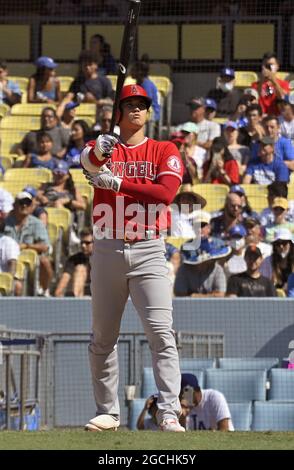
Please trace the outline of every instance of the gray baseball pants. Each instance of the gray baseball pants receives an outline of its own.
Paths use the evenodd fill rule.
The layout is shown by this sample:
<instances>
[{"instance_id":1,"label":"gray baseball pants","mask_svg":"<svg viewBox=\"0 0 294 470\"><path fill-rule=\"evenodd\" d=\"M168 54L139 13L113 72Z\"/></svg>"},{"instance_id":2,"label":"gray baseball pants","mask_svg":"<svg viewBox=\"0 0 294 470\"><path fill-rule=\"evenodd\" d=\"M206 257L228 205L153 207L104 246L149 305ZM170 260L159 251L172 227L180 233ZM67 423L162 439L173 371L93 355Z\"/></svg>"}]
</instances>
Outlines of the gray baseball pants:
<instances>
[{"instance_id":1,"label":"gray baseball pants","mask_svg":"<svg viewBox=\"0 0 294 470\"><path fill-rule=\"evenodd\" d=\"M165 251L164 241L159 239L138 241L134 243L128 243L118 239L110 240L95 240L91 264L91 283L93 320L91 342L89 346L89 354L95 400L97 407L97 414L108 414L119 415L118 390L118 368L117 345L122 315L129 295L141 319L152 354L152 362L155 380L159 392L158 405L158 422L163 418L179 416L181 409L178 397L180 390L181 379L178 354L174 334L172 328L172 303L170 283L167 277L167 269L164 255Z\"/></svg>"}]
</instances>

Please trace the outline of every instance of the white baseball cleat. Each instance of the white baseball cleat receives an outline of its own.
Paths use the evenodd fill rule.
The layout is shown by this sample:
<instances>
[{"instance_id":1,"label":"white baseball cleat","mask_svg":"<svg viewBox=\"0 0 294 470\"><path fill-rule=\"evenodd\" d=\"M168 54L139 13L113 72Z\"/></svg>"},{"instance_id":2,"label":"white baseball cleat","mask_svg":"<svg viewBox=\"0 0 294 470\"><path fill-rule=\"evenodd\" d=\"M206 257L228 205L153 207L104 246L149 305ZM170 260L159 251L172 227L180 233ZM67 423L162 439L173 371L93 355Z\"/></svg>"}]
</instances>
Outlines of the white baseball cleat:
<instances>
[{"instance_id":1,"label":"white baseball cleat","mask_svg":"<svg viewBox=\"0 0 294 470\"><path fill-rule=\"evenodd\" d=\"M174 432L185 432L185 428L180 425L179 421L175 418L166 418L162 420L159 426L159 427L161 431Z\"/></svg>"},{"instance_id":2,"label":"white baseball cleat","mask_svg":"<svg viewBox=\"0 0 294 470\"><path fill-rule=\"evenodd\" d=\"M90 420L85 426L85 430L90 431L98 432L102 431L111 430L116 431L120 424L120 422L118 418L114 416L106 414L101 414Z\"/></svg>"}]
</instances>

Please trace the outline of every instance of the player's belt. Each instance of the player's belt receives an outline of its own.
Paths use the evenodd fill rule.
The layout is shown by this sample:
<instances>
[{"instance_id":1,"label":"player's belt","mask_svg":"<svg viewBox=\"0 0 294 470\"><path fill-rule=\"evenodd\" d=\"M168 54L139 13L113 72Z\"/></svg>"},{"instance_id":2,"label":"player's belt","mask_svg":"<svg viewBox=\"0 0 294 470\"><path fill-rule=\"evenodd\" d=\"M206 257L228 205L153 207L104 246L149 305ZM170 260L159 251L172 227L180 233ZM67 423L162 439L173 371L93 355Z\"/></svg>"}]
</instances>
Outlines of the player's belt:
<instances>
[{"instance_id":1,"label":"player's belt","mask_svg":"<svg viewBox=\"0 0 294 470\"><path fill-rule=\"evenodd\" d=\"M136 236L134 238L134 232L121 231L115 232L117 231L109 231L107 234L107 228L105 231L105 238L109 238L107 237L114 239L118 239L122 240L127 243L133 243L141 241L152 240L160 238L160 237L156 232L155 230L146 230L141 232Z\"/></svg>"}]
</instances>

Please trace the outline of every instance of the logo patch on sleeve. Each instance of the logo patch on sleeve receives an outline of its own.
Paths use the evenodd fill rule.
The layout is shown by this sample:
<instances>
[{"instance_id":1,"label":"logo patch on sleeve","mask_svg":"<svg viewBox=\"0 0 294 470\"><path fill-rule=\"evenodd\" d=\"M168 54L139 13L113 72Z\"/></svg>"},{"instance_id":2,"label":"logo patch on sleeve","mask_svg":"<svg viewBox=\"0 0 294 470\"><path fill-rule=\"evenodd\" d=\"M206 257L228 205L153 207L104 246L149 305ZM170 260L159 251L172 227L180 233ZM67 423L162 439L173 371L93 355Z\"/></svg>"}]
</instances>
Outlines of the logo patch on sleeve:
<instances>
[{"instance_id":1,"label":"logo patch on sleeve","mask_svg":"<svg viewBox=\"0 0 294 470\"><path fill-rule=\"evenodd\" d=\"M178 156L172 155L174 156L170 156L167 161L167 166L174 171L178 172L179 174L181 171L181 162Z\"/></svg>"}]
</instances>

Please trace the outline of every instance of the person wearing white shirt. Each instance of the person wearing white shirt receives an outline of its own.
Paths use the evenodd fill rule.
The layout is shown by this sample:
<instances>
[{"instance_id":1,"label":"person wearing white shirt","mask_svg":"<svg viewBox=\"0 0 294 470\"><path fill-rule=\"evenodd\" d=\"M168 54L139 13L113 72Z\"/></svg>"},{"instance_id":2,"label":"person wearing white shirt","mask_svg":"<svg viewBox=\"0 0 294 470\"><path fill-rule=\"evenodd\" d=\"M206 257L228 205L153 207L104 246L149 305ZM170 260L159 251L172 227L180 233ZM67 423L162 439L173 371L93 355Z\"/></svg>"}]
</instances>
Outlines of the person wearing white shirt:
<instances>
[{"instance_id":1,"label":"person wearing white shirt","mask_svg":"<svg viewBox=\"0 0 294 470\"><path fill-rule=\"evenodd\" d=\"M234 431L231 415L227 401L222 393L213 389L201 389L196 376L188 373L182 374L181 389L181 398L187 401L190 406L190 411L185 420L185 424L186 430L209 430L230 431Z\"/></svg>"},{"instance_id":2,"label":"person wearing white shirt","mask_svg":"<svg viewBox=\"0 0 294 470\"><path fill-rule=\"evenodd\" d=\"M0 204L0 272L10 273L14 276L16 269L16 262L20 252L19 244L9 236L4 235L3 230L4 230L5 220L7 213L3 210L3 206L4 205Z\"/></svg>"},{"instance_id":3,"label":"person wearing white shirt","mask_svg":"<svg viewBox=\"0 0 294 470\"><path fill-rule=\"evenodd\" d=\"M280 127L280 131L281 135L291 140L292 145L294 145L294 109L293 104L292 104L288 102L284 101L282 102L281 111L281 116L279 117Z\"/></svg>"}]
</instances>

